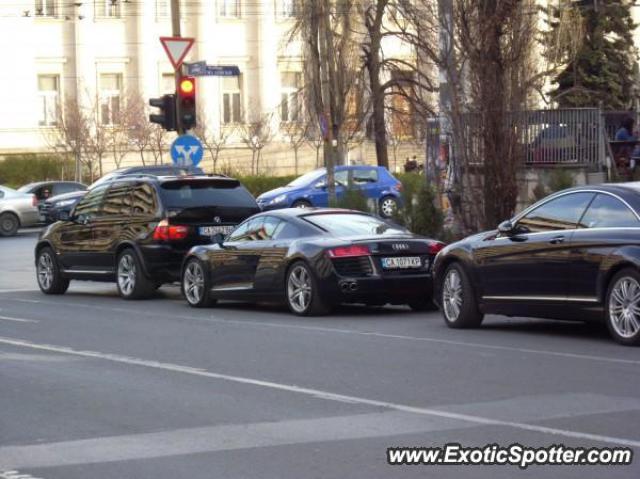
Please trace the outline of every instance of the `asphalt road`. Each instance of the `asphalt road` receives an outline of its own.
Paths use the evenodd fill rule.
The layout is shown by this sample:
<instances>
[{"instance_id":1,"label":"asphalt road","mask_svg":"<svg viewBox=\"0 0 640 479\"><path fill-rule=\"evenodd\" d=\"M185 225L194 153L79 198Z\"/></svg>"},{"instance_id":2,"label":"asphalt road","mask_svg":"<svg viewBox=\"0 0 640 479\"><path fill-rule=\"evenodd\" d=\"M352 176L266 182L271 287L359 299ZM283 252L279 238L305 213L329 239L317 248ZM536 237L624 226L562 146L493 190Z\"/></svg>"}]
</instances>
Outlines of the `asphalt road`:
<instances>
[{"instance_id":1,"label":"asphalt road","mask_svg":"<svg viewBox=\"0 0 640 479\"><path fill-rule=\"evenodd\" d=\"M629 466L533 466L523 471L514 466L388 466L385 451L392 446L442 446L453 441L468 446L521 444L535 447L556 444L590 447L630 446L640 455L640 348L624 348L610 341L603 327L576 323L490 317L481 330L448 331L438 313L415 313L403 308L344 307L330 317L302 319L289 315L282 307L225 303L208 310L189 309L175 287L163 287L152 301L126 302L117 297L115 285L73 282L66 296L43 296L36 288L32 255L37 233L28 231L0 243L0 478L35 477L48 479L179 478L341 478L441 477L452 478L640 478L640 456Z\"/></svg>"}]
</instances>

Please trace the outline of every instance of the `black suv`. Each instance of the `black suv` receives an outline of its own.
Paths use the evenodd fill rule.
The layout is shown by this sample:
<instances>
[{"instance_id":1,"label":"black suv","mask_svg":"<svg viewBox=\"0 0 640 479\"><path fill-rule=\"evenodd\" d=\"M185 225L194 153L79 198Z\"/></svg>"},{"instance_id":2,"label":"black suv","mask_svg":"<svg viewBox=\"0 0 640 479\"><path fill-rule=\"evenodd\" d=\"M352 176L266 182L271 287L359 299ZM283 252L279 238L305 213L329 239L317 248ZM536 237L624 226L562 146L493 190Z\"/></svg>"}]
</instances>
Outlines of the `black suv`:
<instances>
[{"instance_id":1,"label":"black suv","mask_svg":"<svg viewBox=\"0 0 640 479\"><path fill-rule=\"evenodd\" d=\"M145 298L162 284L179 280L183 257L192 246L211 243L212 234L225 233L260 209L250 193L236 179L214 176L173 177L127 176L95 187L88 192L69 216L50 226L42 232L35 250L37 278L40 289L47 294L61 294L65 292L71 279L99 281L116 281L120 295L127 299Z\"/></svg>"}]
</instances>

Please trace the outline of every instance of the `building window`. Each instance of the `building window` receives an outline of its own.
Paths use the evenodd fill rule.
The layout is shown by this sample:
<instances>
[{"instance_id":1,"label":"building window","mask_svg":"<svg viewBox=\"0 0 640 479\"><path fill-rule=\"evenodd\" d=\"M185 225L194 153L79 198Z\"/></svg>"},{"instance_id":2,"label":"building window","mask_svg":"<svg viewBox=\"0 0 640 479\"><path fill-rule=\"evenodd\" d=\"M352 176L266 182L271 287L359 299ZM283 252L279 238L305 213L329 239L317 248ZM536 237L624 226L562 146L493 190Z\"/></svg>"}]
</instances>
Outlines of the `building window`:
<instances>
[{"instance_id":1,"label":"building window","mask_svg":"<svg viewBox=\"0 0 640 479\"><path fill-rule=\"evenodd\" d=\"M121 0L96 0L96 16L106 18L121 18Z\"/></svg>"},{"instance_id":2,"label":"building window","mask_svg":"<svg viewBox=\"0 0 640 479\"><path fill-rule=\"evenodd\" d=\"M292 18L297 16L298 10L298 0L276 0L277 12L279 17L284 18Z\"/></svg>"},{"instance_id":3,"label":"building window","mask_svg":"<svg viewBox=\"0 0 640 479\"><path fill-rule=\"evenodd\" d=\"M301 86L301 73L297 72L281 72L281 100L280 109L281 121L285 123L297 123L300 118L301 103L299 98L299 94Z\"/></svg>"},{"instance_id":4,"label":"building window","mask_svg":"<svg viewBox=\"0 0 640 479\"><path fill-rule=\"evenodd\" d=\"M398 139L403 139L414 138L415 134L414 108L411 100L414 96L414 91L413 72L407 71L393 71L392 78L395 82L394 93L390 98L392 111L391 118L391 132L394 137Z\"/></svg>"},{"instance_id":5,"label":"building window","mask_svg":"<svg viewBox=\"0 0 640 479\"><path fill-rule=\"evenodd\" d=\"M223 17L232 18L236 18L240 17L240 0L218 0L218 12L219 16Z\"/></svg>"},{"instance_id":6,"label":"building window","mask_svg":"<svg viewBox=\"0 0 640 479\"><path fill-rule=\"evenodd\" d=\"M174 73L163 73L161 80L161 86L160 84L162 94L175 94L176 90L176 84L175 77Z\"/></svg>"},{"instance_id":7,"label":"building window","mask_svg":"<svg viewBox=\"0 0 640 479\"><path fill-rule=\"evenodd\" d=\"M60 84L58 75L38 75L38 88L40 115L39 120L39 126L54 126L57 124L59 103L60 99Z\"/></svg>"},{"instance_id":8,"label":"building window","mask_svg":"<svg viewBox=\"0 0 640 479\"><path fill-rule=\"evenodd\" d=\"M122 85L122 74L107 73L100 75L100 113L101 123L105 125L114 125L119 123L120 106Z\"/></svg>"},{"instance_id":9,"label":"building window","mask_svg":"<svg viewBox=\"0 0 640 479\"><path fill-rule=\"evenodd\" d=\"M242 123L241 92L241 76L232 76L230 77L222 77L221 82L222 82L223 116L223 123L226 124Z\"/></svg>"},{"instance_id":10,"label":"building window","mask_svg":"<svg viewBox=\"0 0 640 479\"><path fill-rule=\"evenodd\" d=\"M58 14L57 3L58 0L35 0L35 10L36 16L51 17L57 17Z\"/></svg>"}]
</instances>

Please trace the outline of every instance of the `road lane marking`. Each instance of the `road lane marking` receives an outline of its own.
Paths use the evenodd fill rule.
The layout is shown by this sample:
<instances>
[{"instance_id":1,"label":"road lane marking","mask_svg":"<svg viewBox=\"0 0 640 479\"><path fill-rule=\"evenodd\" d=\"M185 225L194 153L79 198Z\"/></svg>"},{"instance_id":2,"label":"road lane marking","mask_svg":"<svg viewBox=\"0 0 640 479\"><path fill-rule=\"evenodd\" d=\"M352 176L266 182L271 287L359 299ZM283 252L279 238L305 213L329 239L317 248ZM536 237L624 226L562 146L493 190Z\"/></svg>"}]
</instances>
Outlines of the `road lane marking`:
<instances>
[{"instance_id":1,"label":"road lane marking","mask_svg":"<svg viewBox=\"0 0 640 479\"><path fill-rule=\"evenodd\" d=\"M425 433L475 427L467 422L424 416L417 419L415 415L394 411L339 416L239 424L228 424L146 433L104 437L36 444L0 447L0 467L25 468L59 467L83 464L158 458L192 454L333 441L353 440Z\"/></svg>"},{"instance_id":2,"label":"road lane marking","mask_svg":"<svg viewBox=\"0 0 640 479\"><path fill-rule=\"evenodd\" d=\"M0 320L16 322L29 323L39 323L39 320L21 318L17 318L13 317L5 316L0 315Z\"/></svg>"},{"instance_id":3,"label":"road lane marking","mask_svg":"<svg viewBox=\"0 0 640 479\"><path fill-rule=\"evenodd\" d=\"M526 354L543 355L573 359L596 361L611 363L640 365L640 360L576 353L507 346L420 336L410 336L376 332L317 326L313 326L267 321L240 320L172 314L157 312L134 310L122 308L84 304L85 303L60 303L52 301L15 298L10 300L18 302L55 305L63 307L70 306L125 313L133 313L147 316L162 317L173 320L182 319L224 324L231 324L269 328L269 327L311 331L349 335L419 342L426 342L501 351L506 351Z\"/></svg>"},{"instance_id":4,"label":"road lane marking","mask_svg":"<svg viewBox=\"0 0 640 479\"><path fill-rule=\"evenodd\" d=\"M160 370L186 374L288 392L331 401L346 402L377 407L424 416L429 416L461 421L488 426L500 426L522 430L584 440L635 447L640 447L640 440L629 439L562 429L514 421L504 420L431 408L427 408L353 396L299 386L213 372L200 368L143 359L115 354L84 350L77 350L69 347L35 343L14 338L0 337L0 343L4 344L89 358L99 359L118 363L145 367Z\"/></svg>"}]
</instances>

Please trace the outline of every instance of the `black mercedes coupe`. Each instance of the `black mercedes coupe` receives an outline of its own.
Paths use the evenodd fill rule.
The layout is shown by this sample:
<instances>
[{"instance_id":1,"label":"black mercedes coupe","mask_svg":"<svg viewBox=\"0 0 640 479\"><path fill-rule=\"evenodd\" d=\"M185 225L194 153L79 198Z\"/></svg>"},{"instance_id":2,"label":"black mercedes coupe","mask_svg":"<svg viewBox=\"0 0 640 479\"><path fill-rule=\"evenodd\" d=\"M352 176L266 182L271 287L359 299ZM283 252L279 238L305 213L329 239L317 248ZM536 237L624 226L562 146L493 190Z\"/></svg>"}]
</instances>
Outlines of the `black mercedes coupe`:
<instances>
[{"instance_id":1,"label":"black mercedes coupe","mask_svg":"<svg viewBox=\"0 0 640 479\"><path fill-rule=\"evenodd\" d=\"M298 315L319 315L328 313L338 303L363 303L368 305L407 304L416 310L432 309L432 261L444 243L413 234L404 228L371 215L355 211L336 209L294 208L265 212L254 216L242 223L225 238L221 235L214 236L214 244L192 248L185 259L182 275L182 287L185 298L192 307L202 307L213 304L218 299L249 301L284 301L292 312Z\"/></svg>"},{"instance_id":2,"label":"black mercedes coupe","mask_svg":"<svg viewBox=\"0 0 640 479\"><path fill-rule=\"evenodd\" d=\"M578 187L556 193L538 202L513 218L500 224L497 229L475 235L450 245L440 252L434 266L436 302L441 306L446 324L453 328L479 327L485 313L581 321L588 320L605 321L612 337L621 344L640 345L640 182Z\"/></svg>"}]
</instances>

